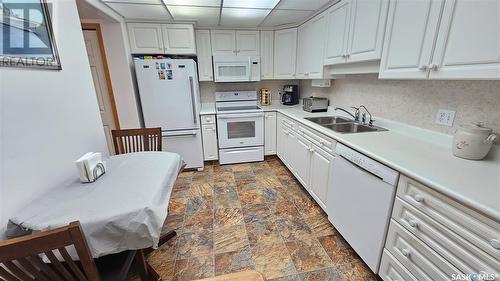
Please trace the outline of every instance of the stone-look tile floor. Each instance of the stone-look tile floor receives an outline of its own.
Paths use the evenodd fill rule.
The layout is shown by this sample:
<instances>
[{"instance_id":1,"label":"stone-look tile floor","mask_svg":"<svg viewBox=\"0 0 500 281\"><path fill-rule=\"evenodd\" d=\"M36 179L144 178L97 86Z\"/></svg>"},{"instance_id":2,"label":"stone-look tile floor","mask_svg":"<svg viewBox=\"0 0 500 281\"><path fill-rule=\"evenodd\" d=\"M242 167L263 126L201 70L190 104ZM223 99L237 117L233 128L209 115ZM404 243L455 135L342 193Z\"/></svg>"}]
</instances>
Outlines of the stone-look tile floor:
<instances>
[{"instance_id":1,"label":"stone-look tile floor","mask_svg":"<svg viewBox=\"0 0 500 281\"><path fill-rule=\"evenodd\" d=\"M263 273L268 280L342 280L347 281L364 280L379 280L366 266L329 222L325 214L293 176L277 158L272 157L263 162L219 166L218 164L207 165L202 172L184 172L180 174L172 192L167 218L163 231L176 230L178 235L167 244L154 252L149 258L151 265L160 273L163 280L189 280L203 278L250 269L255 269Z\"/></svg>"}]
</instances>

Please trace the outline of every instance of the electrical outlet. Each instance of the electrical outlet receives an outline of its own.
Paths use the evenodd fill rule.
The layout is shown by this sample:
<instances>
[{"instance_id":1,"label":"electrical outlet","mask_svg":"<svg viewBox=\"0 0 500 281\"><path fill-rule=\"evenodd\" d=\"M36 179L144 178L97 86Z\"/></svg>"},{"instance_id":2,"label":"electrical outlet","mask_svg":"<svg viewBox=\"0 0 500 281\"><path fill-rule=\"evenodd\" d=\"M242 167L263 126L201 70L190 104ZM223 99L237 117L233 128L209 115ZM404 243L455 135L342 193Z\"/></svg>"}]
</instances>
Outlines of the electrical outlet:
<instances>
[{"instance_id":1,"label":"electrical outlet","mask_svg":"<svg viewBox=\"0 0 500 281\"><path fill-rule=\"evenodd\" d=\"M455 115L456 112L451 110L439 109L436 118L436 123L441 125L450 126L450 128L453 124L454 119Z\"/></svg>"}]
</instances>

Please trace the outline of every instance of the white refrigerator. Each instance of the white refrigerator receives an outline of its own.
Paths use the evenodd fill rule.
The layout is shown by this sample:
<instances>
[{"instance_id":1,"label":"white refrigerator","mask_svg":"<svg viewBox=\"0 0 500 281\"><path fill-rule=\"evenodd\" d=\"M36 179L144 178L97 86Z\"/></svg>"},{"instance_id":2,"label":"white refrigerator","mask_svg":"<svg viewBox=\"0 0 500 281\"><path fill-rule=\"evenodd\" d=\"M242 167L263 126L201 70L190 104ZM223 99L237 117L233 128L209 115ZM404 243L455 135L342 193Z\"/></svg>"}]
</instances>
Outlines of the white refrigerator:
<instances>
[{"instance_id":1,"label":"white refrigerator","mask_svg":"<svg viewBox=\"0 0 500 281\"><path fill-rule=\"evenodd\" d=\"M203 168L203 154L199 115L200 105L200 97L196 64L192 59L136 59L134 61L144 122L146 127L162 127L162 147L164 151L175 152L181 155L187 165L186 168Z\"/></svg>"}]
</instances>

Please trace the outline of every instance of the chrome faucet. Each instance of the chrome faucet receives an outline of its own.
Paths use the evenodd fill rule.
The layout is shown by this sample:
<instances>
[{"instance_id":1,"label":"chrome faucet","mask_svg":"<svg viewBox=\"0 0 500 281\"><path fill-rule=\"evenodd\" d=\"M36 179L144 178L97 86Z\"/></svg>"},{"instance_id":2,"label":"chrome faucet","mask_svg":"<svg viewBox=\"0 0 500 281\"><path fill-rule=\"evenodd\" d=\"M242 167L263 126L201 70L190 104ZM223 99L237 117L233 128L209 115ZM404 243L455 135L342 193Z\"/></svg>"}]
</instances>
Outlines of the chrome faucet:
<instances>
[{"instance_id":1,"label":"chrome faucet","mask_svg":"<svg viewBox=\"0 0 500 281\"><path fill-rule=\"evenodd\" d=\"M358 114L358 121L359 119L359 113L361 109L363 109L367 112L362 114L362 122L363 124L367 124L366 121L366 113L368 113L369 117L368 125L371 126L373 126L373 122L372 115L364 105L360 105L358 109L357 108Z\"/></svg>"},{"instance_id":2,"label":"chrome faucet","mask_svg":"<svg viewBox=\"0 0 500 281\"><path fill-rule=\"evenodd\" d=\"M356 113L356 111L354 115L347 110L339 107L335 107L337 108L334 108L334 110L339 110L344 112L351 116L355 121L358 121L359 119L359 114Z\"/></svg>"}]
</instances>

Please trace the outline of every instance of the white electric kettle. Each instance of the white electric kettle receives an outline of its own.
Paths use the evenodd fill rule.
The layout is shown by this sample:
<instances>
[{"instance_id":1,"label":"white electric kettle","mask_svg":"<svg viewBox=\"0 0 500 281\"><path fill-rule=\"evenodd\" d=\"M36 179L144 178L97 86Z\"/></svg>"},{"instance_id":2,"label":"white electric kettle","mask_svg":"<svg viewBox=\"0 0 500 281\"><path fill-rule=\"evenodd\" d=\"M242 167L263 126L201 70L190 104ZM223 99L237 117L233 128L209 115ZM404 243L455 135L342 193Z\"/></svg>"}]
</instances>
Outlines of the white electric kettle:
<instances>
[{"instance_id":1,"label":"white electric kettle","mask_svg":"<svg viewBox=\"0 0 500 281\"><path fill-rule=\"evenodd\" d=\"M481 160L487 155L498 136L492 133L492 129L490 128L484 127L483 123L478 122L467 125L463 125L459 128L455 134L453 141L453 154L458 157L473 160Z\"/></svg>"}]
</instances>

